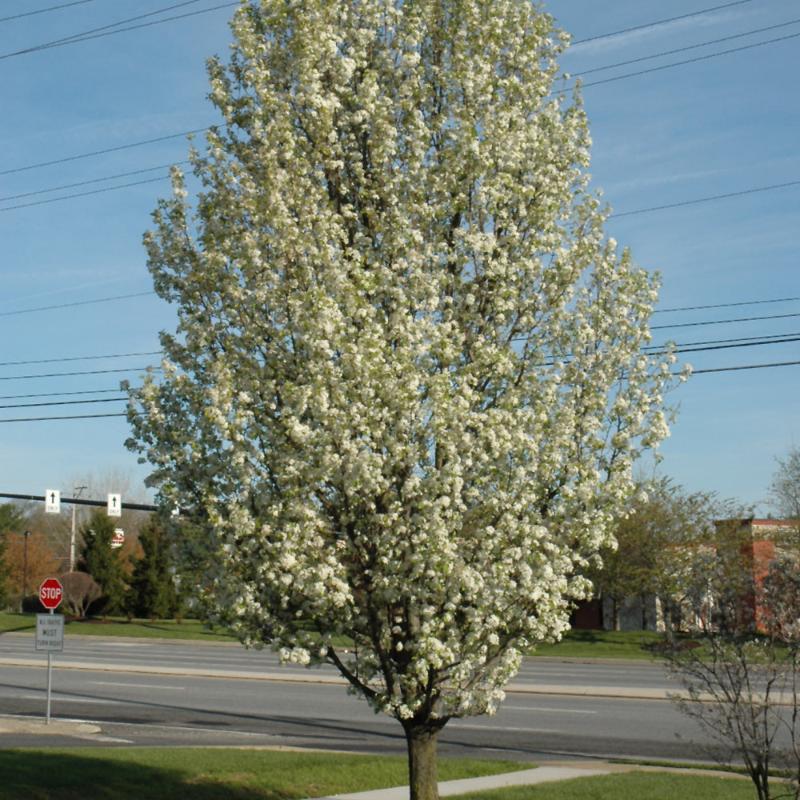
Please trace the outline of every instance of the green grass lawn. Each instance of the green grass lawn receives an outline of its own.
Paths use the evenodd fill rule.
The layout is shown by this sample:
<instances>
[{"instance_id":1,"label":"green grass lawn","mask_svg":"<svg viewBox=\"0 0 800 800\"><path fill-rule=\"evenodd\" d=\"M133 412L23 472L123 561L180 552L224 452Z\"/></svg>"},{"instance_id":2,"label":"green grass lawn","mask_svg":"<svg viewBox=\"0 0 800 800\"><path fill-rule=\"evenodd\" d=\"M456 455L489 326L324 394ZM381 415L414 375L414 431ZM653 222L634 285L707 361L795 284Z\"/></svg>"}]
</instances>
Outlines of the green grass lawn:
<instances>
[{"instance_id":1,"label":"green grass lawn","mask_svg":"<svg viewBox=\"0 0 800 800\"><path fill-rule=\"evenodd\" d=\"M540 644L530 655L544 657L597 658L652 660L655 656L650 648L662 640L661 634L648 631L610 631L588 630L571 630L565 636L562 641L556 644Z\"/></svg>"},{"instance_id":2,"label":"green grass lawn","mask_svg":"<svg viewBox=\"0 0 800 800\"><path fill-rule=\"evenodd\" d=\"M574 630L567 633L563 640L556 644L541 644L531 654L540 657L635 659L642 660L652 660L654 656L650 648L662 639L658 633L635 631L622 632ZM223 629L208 630L199 620L185 620L178 624L173 620L159 621L137 620L130 621L125 618L111 617L105 620L79 621L67 622L66 634L138 637L230 642L238 641ZM0 634L7 632L33 632L35 628L35 614L0 613Z\"/></svg>"},{"instance_id":3,"label":"green grass lawn","mask_svg":"<svg viewBox=\"0 0 800 800\"><path fill-rule=\"evenodd\" d=\"M104 620L72 621L66 622L65 634L175 639L229 642L236 642L235 637L220 629L209 630L201 622L194 620L185 620L179 623L173 620L158 621L140 620L129 620L119 617L110 617ZM34 632L36 625L36 614L0 613L0 634L8 632Z\"/></svg>"},{"instance_id":4,"label":"green grass lawn","mask_svg":"<svg viewBox=\"0 0 800 800\"><path fill-rule=\"evenodd\" d=\"M541 644L532 651L531 655L542 657L587 658L653 660L654 656L651 647L661 641L661 634L645 631L614 631L572 630L567 633L562 641L556 644ZM66 634L113 636L231 642L238 641L223 629L210 630L197 620L185 620L179 623L172 620L159 621L139 620L130 621L121 617L110 617L104 620L76 621L67 622ZM35 628L35 614L0 613L0 634L7 632L33 632Z\"/></svg>"},{"instance_id":5,"label":"green grass lawn","mask_svg":"<svg viewBox=\"0 0 800 800\"><path fill-rule=\"evenodd\" d=\"M332 753L210 748L71 748L54 750L17 749L0 751L0 799L5 800L81 800L99 798L103 800L170 800L174 798L244 800L287 800L402 785L407 783L405 757L379 757ZM440 759L439 773L442 780L500 773L533 766L514 762Z\"/></svg>"},{"instance_id":6,"label":"green grass lawn","mask_svg":"<svg viewBox=\"0 0 800 800\"><path fill-rule=\"evenodd\" d=\"M461 795L457 800L753 800L754 792L752 783L748 780L667 773L633 772L622 774L581 778L527 787L518 787Z\"/></svg>"}]
</instances>

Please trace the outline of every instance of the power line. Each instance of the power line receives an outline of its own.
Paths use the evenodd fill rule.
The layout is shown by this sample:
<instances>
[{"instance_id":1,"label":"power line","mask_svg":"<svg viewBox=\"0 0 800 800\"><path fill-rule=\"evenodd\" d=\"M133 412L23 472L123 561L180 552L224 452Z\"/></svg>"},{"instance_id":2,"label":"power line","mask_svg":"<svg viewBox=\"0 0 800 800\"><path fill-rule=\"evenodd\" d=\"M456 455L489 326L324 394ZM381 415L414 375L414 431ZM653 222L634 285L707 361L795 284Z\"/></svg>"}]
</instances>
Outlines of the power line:
<instances>
[{"instance_id":1,"label":"power line","mask_svg":"<svg viewBox=\"0 0 800 800\"><path fill-rule=\"evenodd\" d=\"M71 362L89 360L96 360L116 358L161 355L163 351L155 351L133 352L126 353L72 357L66 357L31 360L24 360L0 362L0 367L11 366L33 365L38 364Z\"/></svg>"},{"instance_id":2,"label":"power line","mask_svg":"<svg viewBox=\"0 0 800 800\"><path fill-rule=\"evenodd\" d=\"M694 370L691 375L710 373L715 373L733 371L770 368L800 365L800 361L790 361L786 362L779 362L771 363L736 366L716 368L710 368Z\"/></svg>"},{"instance_id":3,"label":"power line","mask_svg":"<svg viewBox=\"0 0 800 800\"><path fill-rule=\"evenodd\" d=\"M147 296L156 294L155 291L140 292L87 300L24 309L13 311L0 312L0 317L16 316L31 313L82 306Z\"/></svg>"},{"instance_id":4,"label":"power line","mask_svg":"<svg viewBox=\"0 0 800 800\"><path fill-rule=\"evenodd\" d=\"M778 362L703 369L693 370L692 375L738 371L756 369L774 368L800 365L800 361L788 361L784 362ZM35 417L6 419L0 419L0 423L9 423L32 422L59 420L91 419L115 417L127 417L127 413L110 413L104 414ZM679 376L683 374L677 372L673 375Z\"/></svg>"},{"instance_id":5,"label":"power line","mask_svg":"<svg viewBox=\"0 0 800 800\"><path fill-rule=\"evenodd\" d=\"M3 212L48 204L65 200L83 197L105 193L116 190L126 188L168 180L170 176L159 176L161 177L147 179L94 190L70 194L55 198L14 205L0 208L0 212Z\"/></svg>"},{"instance_id":6,"label":"power line","mask_svg":"<svg viewBox=\"0 0 800 800\"><path fill-rule=\"evenodd\" d=\"M758 187L753 187L743 190L681 201L673 203L614 213L609 215L608 219L617 218L677 208L725 199L793 187L800 184L800 179L788 182ZM168 180L170 176L162 176L155 178L147 179L94 190L66 195L60 197L9 206L0 209L0 213L15 210L100 194L122 189Z\"/></svg>"},{"instance_id":7,"label":"power line","mask_svg":"<svg viewBox=\"0 0 800 800\"><path fill-rule=\"evenodd\" d=\"M214 126L208 126L130 143L122 145L27 165L0 171L0 176L59 164L138 147L209 131ZM647 28L729 7L751 2L753 0L737 0L737 2L723 4L688 14L657 21L650 23L587 38L572 43L572 46L637 30ZM114 24L116 25L123 24L124 20ZM86 3L91 0L82 0Z\"/></svg>"},{"instance_id":8,"label":"power line","mask_svg":"<svg viewBox=\"0 0 800 800\"><path fill-rule=\"evenodd\" d=\"M4 170L0 170L0 176L31 170L106 154L132 148L138 147L204 132L211 130L214 126L205 126L207 127L193 129L150 139L139 141L117 146L46 161ZM644 25L587 38L574 43L573 46L579 44L620 34L644 28L652 27L688 17L695 16L731 6L744 4L753 0L737 0L737 2L729 3L713 7L693 13L670 18L658 21ZM71 41L76 37L86 34L90 32L84 32L84 34L77 34L72 37L67 37L66 41ZM126 21L121 21L110 26L92 30L102 30L106 27L111 27L121 24ZM749 46L758 46L769 42L759 43ZM149 14L163 13L164 9ZM675 65L664 65L666 67ZM584 84L585 87L591 84ZM219 127L225 127L224 124ZM143 18L140 17L130 19ZM176 6L166 7L171 8ZM0 56L2 58L7 56ZM215 8L221 8L221 6Z\"/></svg>"},{"instance_id":9,"label":"power line","mask_svg":"<svg viewBox=\"0 0 800 800\"><path fill-rule=\"evenodd\" d=\"M754 29L699 43L680 47L615 63L588 69L572 74L572 77L576 77L629 65L666 56L701 48L769 31L783 28L800 23L800 19L794 19L785 22L765 27Z\"/></svg>"},{"instance_id":10,"label":"power line","mask_svg":"<svg viewBox=\"0 0 800 800\"><path fill-rule=\"evenodd\" d=\"M713 351L727 349L779 344L796 342L800 341L800 336L795 336L791 337L777 338L756 341L710 345L693 347L678 345L670 352L681 353ZM648 355L657 355L661 353L666 353L671 351L664 349L657 352L648 353Z\"/></svg>"},{"instance_id":11,"label":"power line","mask_svg":"<svg viewBox=\"0 0 800 800\"><path fill-rule=\"evenodd\" d=\"M158 9L148 13L125 19L81 32L10 53L0 55L0 59L4 59L57 46L78 40L82 37L111 29L125 24L154 16L179 7L195 4L201 0L184 0L183 2Z\"/></svg>"},{"instance_id":12,"label":"power line","mask_svg":"<svg viewBox=\"0 0 800 800\"><path fill-rule=\"evenodd\" d=\"M10 376L4 376L0 377L0 381L35 379L59 377L119 373L154 371L161 371L161 368L149 365L142 367L120 368L112 368L100 370L62 372L43 374L34 374Z\"/></svg>"},{"instance_id":13,"label":"power line","mask_svg":"<svg viewBox=\"0 0 800 800\"><path fill-rule=\"evenodd\" d=\"M169 169L173 166L182 166L190 163L189 159L176 162L150 167L82 181L19 194L0 197L0 202L6 202L33 196L99 183L105 181L114 180L155 171L160 170Z\"/></svg>"},{"instance_id":14,"label":"power line","mask_svg":"<svg viewBox=\"0 0 800 800\"><path fill-rule=\"evenodd\" d=\"M56 159L1 171L0 175L5 175L90 157L181 137L210 130L211 126L110 148L103 149L60 159ZM607 79L583 84L584 88L685 64L747 49L798 37L800 33L788 36L731 49L712 54ZM787 183L764 187L759 187L739 192L731 193L613 214L612 217L619 217L682 206L797 185L800 181L793 181ZM98 194L165 180L166 176L85 192L75 193L56 198L15 205L0 209L0 212L15 210ZM0 202L46 193L165 168L170 165L163 165L75 183L57 187L0 198ZM758 30L764 30L798 23L799 19L779 25ZM645 57L654 58L672 51ZM737 36L749 35L757 31L751 31ZM707 42L693 47L704 46L713 42ZM609 69L616 64L596 69ZM556 94L562 94L569 90L562 90ZM188 162L184 160L177 163L184 164Z\"/></svg>"},{"instance_id":15,"label":"power line","mask_svg":"<svg viewBox=\"0 0 800 800\"><path fill-rule=\"evenodd\" d=\"M734 1L693 12L673 17L655 21L603 34L596 35L572 42L571 46L576 46L590 42L623 34L656 27L665 24L701 15L715 11L752 2L752 0L738 0Z\"/></svg>"},{"instance_id":16,"label":"power line","mask_svg":"<svg viewBox=\"0 0 800 800\"><path fill-rule=\"evenodd\" d=\"M760 300L744 301L716 304L676 307L654 310L653 313L666 313L710 309L751 305L790 302L800 300L800 297L786 297L782 298Z\"/></svg>"},{"instance_id":17,"label":"power line","mask_svg":"<svg viewBox=\"0 0 800 800\"><path fill-rule=\"evenodd\" d=\"M0 61L26 54L106 37L120 33L140 29L195 16L230 7L239 5L239 0L225 3L196 11L190 12L153 21L125 27L117 27L127 22L162 13L167 10L199 2L201 0L186 0L188 1L141 15L77 34L8 53L0 54Z\"/></svg>"},{"instance_id":18,"label":"power line","mask_svg":"<svg viewBox=\"0 0 800 800\"><path fill-rule=\"evenodd\" d=\"M189 130L121 145L55 159L0 171L0 176L22 172L88 158L166 141L173 139L186 137L194 134L208 132L214 125L201 128Z\"/></svg>"},{"instance_id":19,"label":"power line","mask_svg":"<svg viewBox=\"0 0 800 800\"><path fill-rule=\"evenodd\" d=\"M667 344L643 346L642 350L666 350L670 345L676 347L689 347L707 345L713 345L740 342L744 344L752 342L760 342L763 340L771 340L775 339L776 343L783 337L800 337L800 332L793 333L781 334L774 336L737 337L713 340L707 340L677 344L673 343Z\"/></svg>"},{"instance_id":20,"label":"power line","mask_svg":"<svg viewBox=\"0 0 800 800\"><path fill-rule=\"evenodd\" d=\"M129 397L125 397L81 400L56 401L32 403L14 404L0 405L0 409L21 408L26 408L65 405L75 405L127 401Z\"/></svg>"},{"instance_id":21,"label":"power line","mask_svg":"<svg viewBox=\"0 0 800 800\"><path fill-rule=\"evenodd\" d=\"M73 1L33 11L25 12L10 16L0 18L0 23L11 21L31 16L38 15L75 6L94 2L94 0L73 0Z\"/></svg>"},{"instance_id":22,"label":"power line","mask_svg":"<svg viewBox=\"0 0 800 800\"><path fill-rule=\"evenodd\" d=\"M692 352L752 346L790 343L800 340L800 334L784 334L784 335L716 340L674 345L673 352ZM0 381L116 373L149 370L161 372L161 368L152 366L80 371L0 377ZM696 325L705 325L761 319L771 319L777 317L757 317L735 320L706 321L654 327L659 328L680 327ZM64 396L70 394L79 394L83 392L67 392L65 393L52 393L41 395L13 395L0 397L0 399L19 399L28 397L51 396ZM665 345L654 345L642 349L664 351ZM91 402L111 402L108 400L94 400L90 401L68 401L72 403ZM99 390L85 393L95 394L104 391L108 392L117 390ZM41 362L8 362L9 364L20 363L43 363ZM56 405L62 403L42 403L37 405ZM87 358L102 358L111 356L91 356ZM800 316L800 314L793 314L784 316ZM522 337L513 341L522 341ZM648 353L653 356L659 353Z\"/></svg>"},{"instance_id":23,"label":"power line","mask_svg":"<svg viewBox=\"0 0 800 800\"><path fill-rule=\"evenodd\" d=\"M126 417L128 413L107 413L103 414L80 415L60 416L33 417L21 418L0 419L0 423L38 422L40 421L63 420L91 419L115 417Z\"/></svg>"},{"instance_id":24,"label":"power line","mask_svg":"<svg viewBox=\"0 0 800 800\"><path fill-rule=\"evenodd\" d=\"M789 313L791 314L774 315L729 319L719 320L701 321L654 326L650 330L655 330L673 328L703 326L721 324L778 319L796 317L800 316L800 313Z\"/></svg>"},{"instance_id":25,"label":"power line","mask_svg":"<svg viewBox=\"0 0 800 800\"><path fill-rule=\"evenodd\" d=\"M56 397L98 394L117 392L120 391L119 387L112 389L84 390L40 393L17 394L9 395L0 395L0 400L33 398L44 397Z\"/></svg>"},{"instance_id":26,"label":"power line","mask_svg":"<svg viewBox=\"0 0 800 800\"><path fill-rule=\"evenodd\" d=\"M724 50L718 52L695 57L633 72L585 83L581 84L582 89L623 80L680 66L699 62L738 52L781 42L800 37L800 32L784 36ZM575 86L566 89L558 90L552 94L563 94L573 90Z\"/></svg>"},{"instance_id":27,"label":"power line","mask_svg":"<svg viewBox=\"0 0 800 800\"><path fill-rule=\"evenodd\" d=\"M673 203L619 212L609 215L608 219L635 215L671 209L736 197L781 189L800 185L800 179L783 183L757 187L753 187L743 190L681 201Z\"/></svg>"},{"instance_id":28,"label":"power line","mask_svg":"<svg viewBox=\"0 0 800 800\"><path fill-rule=\"evenodd\" d=\"M778 344L788 342L800 341L800 333L785 333L787 334L766 335L751 337L740 337L671 344L679 352L691 352L683 348L708 349L722 349L730 347L740 347L760 345ZM42 359L0 362L0 367L72 362L91 360L100 360L142 356L158 356L163 354L163 350L77 356ZM642 351L661 351L667 348L667 344L643 346ZM1 395L0 399L11 399Z\"/></svg>"}]
</instances>

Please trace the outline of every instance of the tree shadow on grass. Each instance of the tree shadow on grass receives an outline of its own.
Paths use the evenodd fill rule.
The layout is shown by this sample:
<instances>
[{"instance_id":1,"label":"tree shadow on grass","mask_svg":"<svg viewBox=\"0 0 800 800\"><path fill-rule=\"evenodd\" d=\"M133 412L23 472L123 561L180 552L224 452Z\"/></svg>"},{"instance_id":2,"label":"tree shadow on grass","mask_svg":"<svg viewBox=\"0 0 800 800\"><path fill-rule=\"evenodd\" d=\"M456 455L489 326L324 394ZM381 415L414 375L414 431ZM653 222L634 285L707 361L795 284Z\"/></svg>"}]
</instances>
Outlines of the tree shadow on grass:
<instances>
[{"instance_id":1,"label":"tree shadow on grass","mask_svg":"<svg viewBox=\"0 0 800 800\"><path fill-rule=\"evenodd\" d=\"M595 631L587 629L572 629L569 633L568 640L581 643L593 644L600 640Z\"/></svg>"},{"instance_id":2,"label":"tree shadow on grass","mask_svg":"<svg viewBox=\"0 0 800 800\"><path fill-rule=\"evenodd\" d=\"M87 796L99 800L126 800L131 797L140 800L164 800L175 798L191 798L197 800L287 800L298 795L283 790L247 786L247 774L231 775L231 782L216 781L211 777L193 774L187 771L144 765L116 759L105 759L99 753L97 758L47 751L0 750L0 799L8 800L84 800Z\"/></svg>"},{"instance_id":3,"label":"tree shadow on grass","mask_svg":"<svg viewBox=\"0 0 800 800\"><path fill-rule=\"evenodd\" d=\"M34 631L36 627L36 621L28 623L22 623L14 627L10 627L0 633L0 635L17 632L26 631Z\"/></svg>"}]
</instances>

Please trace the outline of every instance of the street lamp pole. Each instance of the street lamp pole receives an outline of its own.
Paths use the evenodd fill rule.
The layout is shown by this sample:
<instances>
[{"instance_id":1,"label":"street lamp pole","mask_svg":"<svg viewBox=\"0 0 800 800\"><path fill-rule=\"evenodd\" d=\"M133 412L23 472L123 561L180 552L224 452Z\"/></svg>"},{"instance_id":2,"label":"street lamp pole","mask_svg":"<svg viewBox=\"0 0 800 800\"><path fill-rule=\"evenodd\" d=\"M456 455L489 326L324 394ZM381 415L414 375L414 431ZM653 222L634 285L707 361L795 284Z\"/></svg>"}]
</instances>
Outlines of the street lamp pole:
<instances>
[{"instance_id":1,"label":"street lamp pole","mask_svg":"<svg viewBox=\"0 0 800 800\"><path fill-rule=\"evenodd\" d=\"M69 571L71 572L75 571L76 557L75 551L76 547L76 514L77 506L73 502L72 507L71 529L70 542L69 565ZM74 497L79 498L84 490L88 488L86 485L82 486L74 487Z\"/></svg>"},{"instance_id":2,"label":"street lamp pole","mask_svg":"<svg viewBox=\"0 0 800 800\"><path fill-rule=\"evenodd\" d=\"M20 602L20 612L24 611L24 601L28 592L27 587L28 565L28 541L30 534L30 530L25 530L23 534L24 538L23 559L23 587L22 596Z\"/></svg>"}]
</instances>

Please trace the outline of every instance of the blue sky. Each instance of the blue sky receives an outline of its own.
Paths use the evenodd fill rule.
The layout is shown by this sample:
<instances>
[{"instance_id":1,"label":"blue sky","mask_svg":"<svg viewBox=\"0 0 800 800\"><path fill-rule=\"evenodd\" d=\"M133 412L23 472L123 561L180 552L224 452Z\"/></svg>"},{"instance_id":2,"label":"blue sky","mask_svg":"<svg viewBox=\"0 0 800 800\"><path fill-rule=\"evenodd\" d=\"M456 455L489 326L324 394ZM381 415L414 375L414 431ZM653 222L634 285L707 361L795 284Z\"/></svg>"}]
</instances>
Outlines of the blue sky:
<instances>
[{"instance_id":1,"label":"blue sky","mask_svg":"<svg viewBox=\"0 0 800 800\"><path fill-rule=\"evenodd\" d=\"M11 207L163 176L164 169L28 197L18 195L165 165L186 158L186 141L178 138L32 169L24 167L204 127L216 120L206 98L205 57L227 51L229 7L92 40L12 56L17 51L174 5L181 6L131 25L222 6L222 0L84 0L51 12L0 20L0 277L0 406L115 397L120 378L134 378L155 356L145 355L70 361L65 359L156 351L158 330L172 325L170 309L152 295L141 242L157 198L168 190L165 180L21 208ZM800 180L798 76L800 72L800 37L585 88L584 96L593 134L593 182L619 216L609 219L608 232L631 249L638 263L663 275L660 309L800 297L796 252L800 218L800 185L629 216L625 212ZM670 397L680 410L659 469L691 490L710 490L767 512L768 487L776 459L799 442L800 366L699 374ZM747 0L734 4L711 0L554 0L545 6L576 41L687 14L692 16L575 45L562 61L565 70L576 73L768 27L783 26L711 45L584 75L588 83L800 32L800 5L794 0ZM87 473L124 475L137 496L146 471L122 445L128 433L123 418L6 423L4 419L118 412L124 404L116 402L0 408L0 492L40 494L50 486L67 494ZM654 341L691 342L789 334L800 331L799 317L657 329ZM795 342L693 353L685 358L700 369L800 360L800 349ZM657 314L654 326L800 313L798 300ZM0 19L64 4L69 0L3 0ZM37 311L30 310L122 295L140 295L125 299ZM21 376L122 369L118 372L33 378Z\"/></svg>"}]
</instances>

